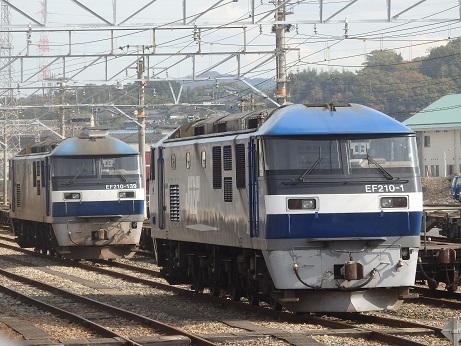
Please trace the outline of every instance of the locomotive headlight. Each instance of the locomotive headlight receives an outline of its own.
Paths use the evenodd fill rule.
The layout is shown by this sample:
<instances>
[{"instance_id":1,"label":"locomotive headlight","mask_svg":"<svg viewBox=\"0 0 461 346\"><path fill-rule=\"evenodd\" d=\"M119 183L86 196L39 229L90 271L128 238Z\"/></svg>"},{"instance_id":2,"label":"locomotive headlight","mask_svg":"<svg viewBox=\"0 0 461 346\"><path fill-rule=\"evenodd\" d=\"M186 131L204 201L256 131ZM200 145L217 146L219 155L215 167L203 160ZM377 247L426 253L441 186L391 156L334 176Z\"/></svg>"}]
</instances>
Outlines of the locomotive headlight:
<instances>
[{"instance_id":1,"label":"locomotive headlight","mask_svg":"<svg viewBox=\"0 0 461 346\"><path fill-rule=\"evenodd\" d=\"M135 192L133 191L119 191L118 196L120 199L125 198L134 198L135 196Z\"/></svg>"},{"instance_id":2,"label":"locomotive headlight","mask_svg":"<svg viewBox=\"0 0 461 346\"><path fill-rule=\"evenodd\" d=\"M69 193L64 193L64 199L67 200L80 200L81 198L81 194L76 192L73 192Z\"/></svg>"},{"instance_id":3,"label":"locomotive headlight","mask_svg":"<svg viewBox=\"0 0 461 346\"><path fill-rule=\"evenodd\" d=\"M289 200L288 198L287 205L289 210L308 210L317 209L317 202L315 198L298 199L294 199L290 198Z\"/></svg>"},{"instance_id":4,"label":"locomotive headlight","mask_svg":"<svg viewBox=\"0 0 461 346\"><path fill-rule=\"evenodd\" d=\"M406 197L382 197L380 200L380 204L381 208L407 208L408 206L408 198Z\"/></svg>"}]
</instances>

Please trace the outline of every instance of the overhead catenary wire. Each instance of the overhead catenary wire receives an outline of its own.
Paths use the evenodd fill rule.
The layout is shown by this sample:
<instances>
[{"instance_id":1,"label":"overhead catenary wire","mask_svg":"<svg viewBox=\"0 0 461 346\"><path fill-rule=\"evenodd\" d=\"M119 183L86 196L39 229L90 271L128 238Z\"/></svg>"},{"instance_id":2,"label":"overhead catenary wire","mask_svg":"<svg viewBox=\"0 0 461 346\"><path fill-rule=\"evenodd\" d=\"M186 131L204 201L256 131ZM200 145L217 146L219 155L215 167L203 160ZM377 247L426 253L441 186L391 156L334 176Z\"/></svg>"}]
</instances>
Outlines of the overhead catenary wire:
<instances>
[{"instance_id":1,"label":"overhead catenary wire","mask_svg":"<svg viewBox=\"0 0 461 346\"><path fill-rule=\"evenodd\" d=\"M303 66L300 60L306 59L306 57L301 57L301 59L297 59L297 61L296 62L291 64L288 68L294 68ZM349 65L343 65L339 64L337 65L332 63L333 59L330 59L329 66L341 68L342 67L347 67L345 68L352 67ZM322 66L322 61L317 61L319 62L310 63L306 63L312 65ZM258 72L256 71L251 75L256 76L257 76ZM78 70L78 63L75 63L76 69L74 70ZM404 25L406 24L401 24L401 23L397 25L399 27ZM169 23L179 22L178 21L178 20L174 21ZM380 30L376 32L379 33L384 31ZM266 69L265 72L266 74L269 69ZM218 44L228 44L226 43L221 43L221 42ZM238 19L234 20L238 22ZM370 40L373 38L367 38ZM269 78L267 79L269 80L273 77ZM184 36L185 38L188 36ZM130 78L126 78L127 80ZM447 8L446 11L448 10ZM188 16L191 17L193 16ZM341 42L343 41L342 39ZM346 58L348 57L343 57ZM364 66L359 66L362 67Z\"/></svg>"}]
</instances>

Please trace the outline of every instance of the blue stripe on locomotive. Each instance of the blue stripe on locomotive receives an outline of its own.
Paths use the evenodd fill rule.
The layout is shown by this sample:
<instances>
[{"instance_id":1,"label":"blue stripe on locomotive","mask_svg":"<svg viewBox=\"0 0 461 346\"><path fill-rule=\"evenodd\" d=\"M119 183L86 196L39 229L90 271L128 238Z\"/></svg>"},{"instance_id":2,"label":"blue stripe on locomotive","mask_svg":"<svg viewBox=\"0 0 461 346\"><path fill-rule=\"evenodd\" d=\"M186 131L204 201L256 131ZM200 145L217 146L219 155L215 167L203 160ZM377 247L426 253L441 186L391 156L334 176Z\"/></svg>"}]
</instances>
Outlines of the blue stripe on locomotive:
<instances>
[{"instance_id":1,"label":"blue stripe on locomotive","mask_svg":"<svg viewBox=\"0 0 461 346\"><path fill-rule=\"evenodd\" d=\"M325 107L307 107L303 105L291 105L277 109L273 116L269 117L256 133L259 135L273 136L294 135L321 135L344 134L402 134L413 134L413 131L401 123L385 114L365 106L351 103L350 107L337 107L332 111Z\"/></svg>"},{"instance_id":2,"label":"blue stripe on locomotive","mask_svg":"<svg viewBox=\"0 0 461 346\"><path fill-rule=\"evenodd\" d=\"M350 237L409 236L419 236L422 217L422 212L378 212L374 213L346 213L324 214L281 214L267 215L266 228L266 239L272 239L295 238L340 238L345 236Z\"/></svg>"},{"instance_id":3,"label":"blue stripe on locomotive","mask_svg":"<svg viewBox=\"0 0 461 346\"><path fill-rule=\"evenodd\" d=\"M112 201L104 201L82 202L81 203L75 202L70 203L62 202L53 202L52 209L52 216L55 217L80 216L94 216L117 215L123 215L144 214L144 200L130 200L122 201L114 200Z\"/></svg>"}]
</instances>

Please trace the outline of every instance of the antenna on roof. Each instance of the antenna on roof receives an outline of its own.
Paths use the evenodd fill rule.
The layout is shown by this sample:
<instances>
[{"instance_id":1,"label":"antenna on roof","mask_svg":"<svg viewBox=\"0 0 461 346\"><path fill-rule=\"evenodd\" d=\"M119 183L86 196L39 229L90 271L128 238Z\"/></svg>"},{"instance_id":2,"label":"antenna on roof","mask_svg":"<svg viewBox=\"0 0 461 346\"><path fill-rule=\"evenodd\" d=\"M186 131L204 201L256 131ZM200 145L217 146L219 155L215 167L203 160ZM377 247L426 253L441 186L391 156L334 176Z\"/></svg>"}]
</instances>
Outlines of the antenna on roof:
<instances>
[{"instance_id":1,"label":"antenna on roof","mask_svg":"<svg viewBox=\"0 0 461 346\"><path fill-rule=\"evenodd\" d=\"M79 136L79 138L84 139L90 139L103 138L108 136L108 129L104 128L90 128L86 127L88 128L84 128Z\"/></svg>"}]
</instances>

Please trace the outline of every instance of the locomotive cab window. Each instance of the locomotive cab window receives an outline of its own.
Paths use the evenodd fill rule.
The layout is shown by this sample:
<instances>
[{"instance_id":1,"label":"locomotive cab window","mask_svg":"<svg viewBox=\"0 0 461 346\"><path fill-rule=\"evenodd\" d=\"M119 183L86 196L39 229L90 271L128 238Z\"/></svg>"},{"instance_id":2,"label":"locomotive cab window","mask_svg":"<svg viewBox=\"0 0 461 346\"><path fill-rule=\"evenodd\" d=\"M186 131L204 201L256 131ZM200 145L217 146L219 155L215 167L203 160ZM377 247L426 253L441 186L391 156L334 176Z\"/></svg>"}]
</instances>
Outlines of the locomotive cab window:
<instances>
[{"instance_id":1,"label":"locomotive cab window","mask_svg":"<svg viewBox=\"0 0 461 346\"><path fill-rule=\"evenodd\" d=\"M51 164L53 183L59 185L82 184L100 184L102 180L105 183L128 183L132 181L138 181L141 174L139 156L134 155L129 156L111 157L82 157L68 158L60 157L54 158Z\"/></svg>"},{"instance_id":2,"label":"locomotive cab window","mask_svg":"<svg viewBox=\"0 0 461 346\"><path fill-rule=\"evenodd\" d=\"M390 180L395 174L415 173L419 172L417 156L416 142L414 137L387 137L385 138L377 138L349 140L347 145L348 149L348 162L350 170L349 173L353 175L380 175Z\"/></svg>"},{"instance_id":3,"label":"locomotive cab window","mask_svg":"<svg viewBox=\"0 0 461 346\"><path fill-rule=\"evenodd\" d=\"M312 181L320 181L339 182L369 179L388 181L397 177L412 176L419 173L416 145L416 140L414 136L403 135L373 138L356 137L336 139L312 138L264 138L262 148L264 157L262 163L265 173L271 181L270 185L273 192L281 187L275 182L279 179L289 184L294 184Z\"/></svg>"},{"instance_id":4,"label":"locomotive cab window","mask_svg":"<svg viewBox=\"0 0 461 346\"><path fill-rule=\"evenodd\" d=\"M342 161L341 157L340 144L338 140L322 140L300 139L282 139L267 139L264 144L265 156L264 160L265 170L268 175L281 174L286 174L298 176L305 174L305 176L309 175L342 174Z\"/></svg>"}]
</instances>

